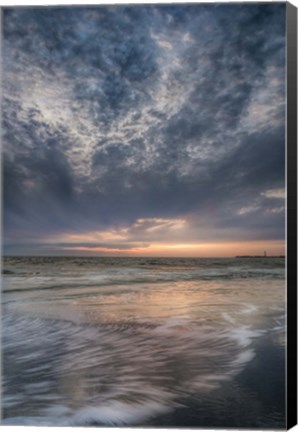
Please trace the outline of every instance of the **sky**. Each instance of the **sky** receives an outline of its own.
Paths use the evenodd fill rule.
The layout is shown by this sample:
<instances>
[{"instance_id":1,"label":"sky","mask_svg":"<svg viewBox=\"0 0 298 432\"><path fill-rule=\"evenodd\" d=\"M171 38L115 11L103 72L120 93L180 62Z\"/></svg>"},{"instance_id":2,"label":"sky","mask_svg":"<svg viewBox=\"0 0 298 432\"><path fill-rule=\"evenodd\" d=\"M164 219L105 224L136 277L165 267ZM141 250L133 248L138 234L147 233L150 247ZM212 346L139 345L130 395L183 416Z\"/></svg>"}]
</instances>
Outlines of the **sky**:
<instances>
[{"instance_id":1,"label":"sky","mask_svg":"<svg viewBox=\"0 0 298 432\"><path fill-rule=\"evenodd\" d=\"M285 3L212 4L203 4L66 7L3 8L2 13L2 122L3 250L8 255L216 256L231 256L241 254L283 255L285 243Z\"/></svg>"}]
</instances>

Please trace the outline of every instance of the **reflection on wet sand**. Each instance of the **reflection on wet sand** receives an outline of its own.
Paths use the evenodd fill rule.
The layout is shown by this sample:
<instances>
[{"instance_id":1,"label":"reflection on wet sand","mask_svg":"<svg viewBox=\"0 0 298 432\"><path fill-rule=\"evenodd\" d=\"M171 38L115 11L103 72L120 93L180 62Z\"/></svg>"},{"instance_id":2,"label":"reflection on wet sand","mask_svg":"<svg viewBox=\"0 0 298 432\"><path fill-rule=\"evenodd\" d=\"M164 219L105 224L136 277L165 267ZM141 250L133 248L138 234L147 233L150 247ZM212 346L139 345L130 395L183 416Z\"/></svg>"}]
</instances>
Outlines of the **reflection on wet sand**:
<instances>
[{"instance_id":1,"label":"reflection on wet sand","mask_svg":"<svg viewBox=\"0 0 298 432\"><path fill-rule=\"evenodd\" d=\"M282 279L260 279L199 280L102 286L69 287L57 290L34 290L26 292L6 292L3 301L3 365L4 423L39 425L129 425L210 426L212 420L214 425L233 424L230 416L233 409L223 398L224 391L233 398L242 397L238 412L245 411L244 404L257 413L258 424L262 423L261 416L266 414L267 424L282 426L282 406L278 415L269 417L272 400L262 393L263 406L258 398L258 383L253 384L253 376L260 380L264 369L277 371L283 368L278 352L284 352L284 291ZM249 419L243 413L235 427L250 427ZM259 365L247 383L245 374L255 364ZM273 354L270 361L260 347L266 344ZM182 412L185 424L180 423L179 417ZM264 358L271 363L264 365ZM281 384L278 393L283 393Z\"/></svg>"},{"instance_id":2,"label":"reflection on wet sand","mask_svg":"<svg viewBox=\"0 0 298 432\"><path fill-rule=\"evenodd\" d=\"M178 282L174 285L165 283L154 287L136 286L130 291L120 286L114 288L114 293L68 298L61 294L62 302L50 300L34 304L26 303L10 303L6 306L4 340L6 356L4 366L8 381L7 392L9 403L5 407L6 416L12 418L25 414L32 424L83 424L93 422L104 424L136 424L158 414L164 414L180 406L181 400L188 397L194 399L214 391L241 372L255 356L254 341L268 332L276 330L274 324L282 321L282 310L276 307L280 296L280 283L270 283L271 298L266 297L260 283L252 292L236 296L235 291L241 289L241 283L225 283ZM14 377L16 369L9 371L9 362L14 360L16 347L18 351L18 375ZM26 415L22 410L26 405Z\"/></svg>"}]
</instances>

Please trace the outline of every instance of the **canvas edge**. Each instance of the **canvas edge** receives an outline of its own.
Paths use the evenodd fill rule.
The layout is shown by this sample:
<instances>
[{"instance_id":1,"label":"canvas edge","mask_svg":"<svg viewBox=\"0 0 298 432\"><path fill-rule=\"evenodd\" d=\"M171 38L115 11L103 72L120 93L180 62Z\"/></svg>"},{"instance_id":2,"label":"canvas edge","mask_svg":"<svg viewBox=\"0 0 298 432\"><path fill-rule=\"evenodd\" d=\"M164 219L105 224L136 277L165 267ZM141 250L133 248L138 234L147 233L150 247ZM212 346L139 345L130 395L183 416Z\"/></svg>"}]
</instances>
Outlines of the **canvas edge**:
<instances>
[{"instance_id":1,"label":"canvas edge","mask_svg":"<svg viewBox=\"0 0 298 432\"><path fill-rule=\"evenodd\" d=\"M297 8L293 5L287 2L286 13L287 49L287 129L286 133L287 145L287 253L287 349L286 398L287 416L286 423L287 429L294 427L297 423Z\"/></svg>"}]
</instances>

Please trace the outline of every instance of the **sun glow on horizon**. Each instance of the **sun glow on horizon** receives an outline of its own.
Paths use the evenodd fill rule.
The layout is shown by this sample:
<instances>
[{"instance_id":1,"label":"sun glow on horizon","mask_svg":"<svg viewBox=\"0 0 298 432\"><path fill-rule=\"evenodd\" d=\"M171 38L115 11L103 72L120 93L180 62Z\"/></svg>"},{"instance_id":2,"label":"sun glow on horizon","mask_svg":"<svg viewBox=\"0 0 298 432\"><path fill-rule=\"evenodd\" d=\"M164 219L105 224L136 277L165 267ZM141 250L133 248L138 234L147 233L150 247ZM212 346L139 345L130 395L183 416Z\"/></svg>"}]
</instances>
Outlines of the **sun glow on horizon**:
<instances>
[{"instance_id":1,"label":"sun glow on horizon","mask_svg":"<svg viewBox=\"0 0 298 432\"><path fill-rule=\"evenodd\" d=\"M276 256L285 255L285 242L282 240L274 240L270 241L233 242L217 243L204 243L182 244L160 243L155 243L151 244L146 247L135 247L125 249L109 247L75 246L69 246L61 248L64 250L97 255L99 253L109 256L121 255L122 256L141 256L182 257L224 257L240 255L263 255L265 250L269 256Z\"/></svg>"},{"instance_id":2,"label":"sun glow on horizon","mask_svg":"<svg viewBox=\"0 0 298 432\"><path fill-rule=\"evenodd\" d=\"M234 240L229 241L224 239L217 241L209 238L204 229L194 225L186 218L170 218L152 217L137 219L129 225L85 232L72 232L65 233L45 239L45 244L48 249L53 249L65 253L80 253L84 255L129 256L193 257L220 257L240 255L263 255L265 250L270 255L285 255L285 242L281 240Z\"/></svg>"}]
</instances>

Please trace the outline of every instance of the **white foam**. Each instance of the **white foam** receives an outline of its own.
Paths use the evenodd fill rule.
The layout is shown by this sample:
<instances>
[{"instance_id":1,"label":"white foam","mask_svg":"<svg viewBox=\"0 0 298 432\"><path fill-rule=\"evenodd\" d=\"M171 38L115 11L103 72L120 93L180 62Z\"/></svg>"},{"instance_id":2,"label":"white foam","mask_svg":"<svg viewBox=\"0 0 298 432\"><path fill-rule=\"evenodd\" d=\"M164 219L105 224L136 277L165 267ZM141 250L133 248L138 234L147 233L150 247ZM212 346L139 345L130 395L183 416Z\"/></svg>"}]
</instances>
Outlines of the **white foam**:
<instances>
[{"instance_id":1,"label":"white foam","mask_svg":"<svg viewBox=\"0 0 298 432\"><path fill-rule=\"evenodd\" d=\"M171 408L152 401L141 404L137 403L133 404L129 404L122 402L113 401L108 405L103 405L99 407L93 406L86 406L78 411L73 415L71 415L70 409L63 405L56 405L44 411L45 416L31 417L23 416L7 418L2 420L2 424L11 425L49 426L81 426L93 424L117 426L126 425L133 425L145 420L153 415L162 414L169 412Z\"/></svg>"},{"instance_id":2,"label":"white foam","mask_svg":"<svg viewBox=\"0 0 298 432\"><path fill-rule=\"evenodd\" d=\"M238 354L238 356L233 360L231 364L234 366L242 366L251 361L255 356L255 354L253 350L246 350Z\"/></svg>"},{"instance_id":3,"label":"white foam","mask_svg":"<svg viewBox=\"0 0 298 432\"><path fill-rule=\"evenodd\" d=\"M244 326L239 328L235 329L230 332L230 337L238 342L238 344L242 347L246 347L250 345L252 341L252 339L257 337L264 333L264 331L260 330L251 330L249 326Z\"/></svg>"},{"instance_id":4,"label":"white foam","mask_svg":"<svg viewBox=\"0 0 298 432\"><path fill-rule=\"evenodd\" d=\"M25 387L26 391L33 391L46 390L50 385L51 384L50 381L40 381L42 382L30 383L26 384Z\"/></svg>"},{"instance_id":5,"label":"white foam","mask_svg":"<svg viewBox=\"0 0 298 432\"><path fill-rule=\"evenodd\" d=\"M236 320L233 318L228 314L224 312L225 313L222 313L223 318L227 321L232 324L235 324Z\"/></svg>"},{"instance_id":6,"label":"white foam","mask_svg":"<svg viewBox=\"0 0 298 432\"><path fill-rule=\"evenodd\" d=\"M258 310L258 307L256 305L252 304L244 304L245 307L246 308L237 313L240 314L250 314Z\"/></svg>"},{"instance_id":7,"label":"white foam","mask_svg":"<svg viewBox=\"0 0 298 432\"><path fill-rule=\"evenodd\" d=\"M71 414L71 412L70 408L64 405L60 405L57 404L53 405L44 409L43 413L44 413L46 417L64 417Z\"/></svg>"},{"instance_id":8,"label":"white foam","mask_svg":"<svg viewBox=\"0 0 298 432\"><path fill-rule=\"evenodd\" d=\"M272 328L272 331L276 331L283 330L284 332L285 329L283 325L278 325Z\"/></svg>"},{"instance_id":9,"label":"white foam","mask_svg":"<svg viewBox=\"0 0 298 432\"><path fill-rule=\"evenodd\" d=\"M100 407L96 407L88 406L81 409L69 420L69 425L81 425L93 423L116 425L135 424L148 418L153 415L169 412L170 408L157 402L150 401L142 405L137 403L135 404L130 404L114 401L108 405L104 405Z\"/></svg>"}]
</instances>

